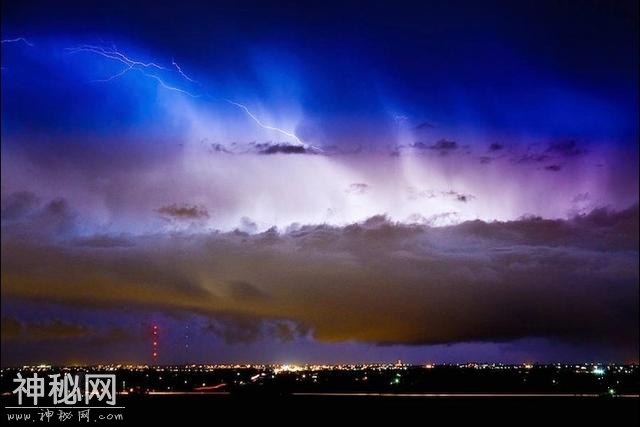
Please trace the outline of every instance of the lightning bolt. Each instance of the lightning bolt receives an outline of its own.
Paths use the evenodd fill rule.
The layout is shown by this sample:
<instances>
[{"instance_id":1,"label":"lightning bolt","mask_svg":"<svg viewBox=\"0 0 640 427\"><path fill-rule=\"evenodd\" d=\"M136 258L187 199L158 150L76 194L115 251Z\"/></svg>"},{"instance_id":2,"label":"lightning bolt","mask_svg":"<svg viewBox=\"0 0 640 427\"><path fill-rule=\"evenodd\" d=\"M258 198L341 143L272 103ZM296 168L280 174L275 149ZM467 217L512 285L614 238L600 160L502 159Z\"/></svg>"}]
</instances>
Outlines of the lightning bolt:
<instances>
[{"instance_id":1,"label":"lightning bolt","mask_svg":"<svg viewBox=\"0 0 640 427\"><path fill-rule=\"evenodd\" d=\"M263 123L253 114L250 111L245 105L226 99L226 101L231 104L236 106L241 109L255 122L261 127L265 129L277 132L294 139L298 144L305 146L305 145L294 133L272 126Z\"/></svg>"},{"instance_id":2,"label":"lightning bolt","mask_svg":"<svg viewBox=\"0 0 640 427\"><path fill-rule=\"evenodd\" d=\"M134 59L119 51L115 46L109 49L100 46L90 45L82 45L78 47L65 49L72 54L83 52L87 52L99 55L109 59L117 61L125 65L123 70L107 78L103 79L93 80L93 82L108 82L123 76L130 71L134 70L139 72L145 76L154 80L162 87L169 90L185 94L191 97L197 98L201 96L169 84L159 76L146 70L151 70L176 72L188 81L195 82L194 80L187 76L173 59L171 63L175 66L176 70L171 69L154 62L145 62Z\"/></svg>"},{"instance_id":3,"label":"lightning bolt","mask_svg":"<svg viewBox=\"0 0 640 427\"><path fill-rule=\"evenodd\" d=\"M147 68L154 68L160 70L167 70L169 69L153 62L145 62L132 59L119 51L115 46L111 49L107 49L99 46L89 45L83 45L73 48L69 48L65 49L70 53L88 52L97 54L107 58L115 60L127 65L128 69L131 69L136 67Z\"/></svg>"},{"instance_id":4,"label":"lightning bolt","mask_svg":"<svg viewBox=\"0 0 640 427\"><path fill-rule=\"evenodd\" d=\"M172 64L176 69L177 72L185 79L189 81L194 83L198 83L198 82L191 78L185 73L183 71L179 65L174 61L176 60L172 58Z\"/></svg>"},{"instance_id":5,"label":"lightning bolt","mask_svg":"<svg viewBox=\"0 0 640 427\"><path fill-rule=\"evenodd\" d=\"M159 77L155 75L147 73L139 69L136 69L139 71L144 75L155 80L159 83L159 85L168 90L174 91L185 94L189 96L194 98L198 98L202 96L203 95L194 94L182 89L168 84Z\"/></svg>"},{"instance_id":6,"label":"lightning bolt","mask_svg":"<svg viewBox=\"0 0 640 427\"><path fill-rule=\"evenodd\" d=\"M128 72L129 71L133 69L132 67L127 67L120 72L109 77L104 79L99 79L91 80L91 82L108 82L112 80L116 79L122 76Z\"/></svg>"},{"instance_id":7,"label":"lightning bolt","mask_svg":"<svg viewBox=\"0 0 640 427\"><path fill-rule=\"evenodd\" d=\"M17 38L9 39L4 39L0 40L1 44L16 43L22 42L23 43L30 47L31 47L35 46L30 41L23 37L15 37ZM0 70L5 70L6 68L7 67L1 66L0 65Z\"/></svg>"},{"instance_id":8,"label":"lightning bolt","mask_svg":"<svg viewBox=\"0 0 640 427\"><path fill-rule=\"evenodd\" d=\"M25 38L23 37L16 37L18 38L9 39L5 39L1 40L1 44L10 43L22 42L26 44L27 46L32 47L34 46L33 43L32 43Z\"/></svg>"},{"instance_id":9,"label":"lightning bolt","mask_svg":"<svg viewBox=\"0 0 640 427\"><path fill-rule=\"evenodd\" d=\"M134 59L121 52L114 45L111 49L93 45L86 44L73 48L65 49L72 54L86 52L94 54L122 63L125 67L123 70L107 78L93 81L100 82L106 82L114 80L124 75L133 70L141 73L146 77L154 80L162 87L166 89L184 94L194 98L207 97L214 99L210 94L195 94L183 89L169 84L158 75L150 72L150 70L170 72L174 72L181 76L184 80L193 83L199 83L186 74L173 57L171 63L174 69L166 67L155 62L146 62ZM290 138L297 144L309 148L292 132L264 123L243 104L225 98L226 102L237 107L243 111L259 126L264 129L277 132ZM310 147L320 151L317 147Z\"/></svg>"}]
</instances>

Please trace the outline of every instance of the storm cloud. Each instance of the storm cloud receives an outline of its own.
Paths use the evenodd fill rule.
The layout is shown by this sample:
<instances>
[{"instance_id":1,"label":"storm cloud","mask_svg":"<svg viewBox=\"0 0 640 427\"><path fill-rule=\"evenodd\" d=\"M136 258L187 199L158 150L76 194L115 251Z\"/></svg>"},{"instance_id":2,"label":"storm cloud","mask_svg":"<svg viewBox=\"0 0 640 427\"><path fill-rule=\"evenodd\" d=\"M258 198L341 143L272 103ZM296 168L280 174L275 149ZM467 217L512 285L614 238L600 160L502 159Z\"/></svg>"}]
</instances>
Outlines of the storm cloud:
<instances>
[{"instance_id":1,"label":"storm cloud","mask_svg":"<svg viewBox=\"0 0 640 427\"><path fill-rule=\"evenodd\" d=\"M161 215L173 218L180 219L194 219L207 218L209 215L206 209L200 206L185 204L180 205L175 203L173 204L160 207L157 211Z\"/></svg>"},{"instance_id":2,"label":"storm cloud","mask_svg":"<svg viewBox=\"0 0 640 427\"><path fill-rule=\"evenodd\" d=\"M238 232L162 233L126 236L133 245L74 245L52 233L45 239L16 234L5 228L2 239L2 296L8 298L43 300L68 305L115 307L123 304L168 313L191 312L214 318L225 315L225 326L211 326L233 341L233 331L243 330L228 325L234 318L290 321L308 331L320 342L352 341L379 344L428 344L507 341L530 337L552 338L568 342L593 342L630 352L637 350L638 206L615 212L603 208L564 221L530 217L504 222L469 221L446 227L399 224L381 216L347 226L307 225L280 232L275 229L256 234ZM252 338L244 332L237 337L240 342Z\"/></svg>"}]
</instances>

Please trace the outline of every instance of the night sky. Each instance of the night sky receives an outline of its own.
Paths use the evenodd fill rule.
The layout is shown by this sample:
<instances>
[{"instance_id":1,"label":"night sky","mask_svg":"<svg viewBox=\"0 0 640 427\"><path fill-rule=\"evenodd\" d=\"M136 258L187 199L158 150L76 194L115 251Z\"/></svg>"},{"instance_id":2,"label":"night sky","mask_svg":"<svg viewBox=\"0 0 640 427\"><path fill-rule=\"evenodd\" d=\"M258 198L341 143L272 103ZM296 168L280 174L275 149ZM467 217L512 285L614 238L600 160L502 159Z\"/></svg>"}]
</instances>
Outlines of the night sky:
<instances>
[{"instance_id":1,"label":"night sky","mask_svg":"<svg viewBox=\"0 0 640 427\"><path fill-rule=\"evenodd\" d=\"M196 362L455 362L638 361L639 273L638 147L639 21L637 1L354 1L326 2L242 1L166 1L58 2L2 1L1 229L2 233L2 365L37 363L151 362L151 325L160 327L159 363Z\"/></svg>"}]
</instances>

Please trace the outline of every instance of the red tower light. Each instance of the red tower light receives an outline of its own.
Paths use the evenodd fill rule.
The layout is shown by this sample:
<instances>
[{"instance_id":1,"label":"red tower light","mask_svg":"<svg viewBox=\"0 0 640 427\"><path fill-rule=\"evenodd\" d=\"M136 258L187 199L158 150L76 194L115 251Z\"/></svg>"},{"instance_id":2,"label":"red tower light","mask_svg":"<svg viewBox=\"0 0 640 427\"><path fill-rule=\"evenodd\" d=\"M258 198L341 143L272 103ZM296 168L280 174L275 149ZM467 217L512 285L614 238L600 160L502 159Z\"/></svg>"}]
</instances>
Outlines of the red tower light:
<instances>
[{"instance_id":1,"label":"red tower light","mask_svg":"<svg viewBox=\"0 0 640 427\"><path fill-rule=\"evenodd\" d=\"M157 325L153 325L152 330L152 356L153 364L157 366L158 355L159 357L158 327Z\"/></svg>"}]
</instances>

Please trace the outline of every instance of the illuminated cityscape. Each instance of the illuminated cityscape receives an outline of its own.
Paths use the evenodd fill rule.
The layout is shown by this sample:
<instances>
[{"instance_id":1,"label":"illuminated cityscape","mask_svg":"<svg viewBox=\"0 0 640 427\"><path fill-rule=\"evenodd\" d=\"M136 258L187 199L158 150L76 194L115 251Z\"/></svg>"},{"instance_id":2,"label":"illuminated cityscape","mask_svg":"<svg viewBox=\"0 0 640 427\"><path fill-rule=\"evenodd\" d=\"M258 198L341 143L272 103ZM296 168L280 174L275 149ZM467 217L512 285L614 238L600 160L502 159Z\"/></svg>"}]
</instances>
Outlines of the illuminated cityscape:
<instances>
[{"instance_id":1,"label":"illuminated cityscape","mask_svg":"<svg viewBox=\"0 0 640 427\"><path fill-rule=\"evenodd\" d=\"M492 393L542 394L546 393L592 396L637 396L640 392L640 369L639 365L601 364L523 364L519 365L470 363L464 364L438 364L410 365L395 363L390 364L299 365L221 364L161 366L135 365L100 365L84 367L53 367L49 365L26 366L2 369L2 393L9 394L12 384L9 380L14 372L72 372L77 373L100 372L115 372L120 380L118 394L149 394L170 392L183 393L239 393L248 392L321 393L371 393L410 394L439 393L463 395L468 392L477 395Z\"/></svg>"}]
</instances>

